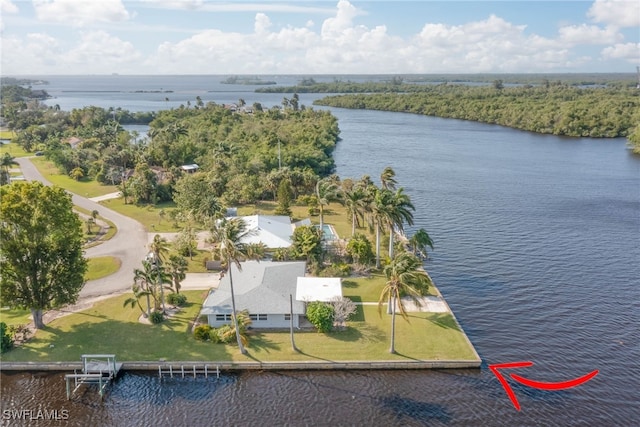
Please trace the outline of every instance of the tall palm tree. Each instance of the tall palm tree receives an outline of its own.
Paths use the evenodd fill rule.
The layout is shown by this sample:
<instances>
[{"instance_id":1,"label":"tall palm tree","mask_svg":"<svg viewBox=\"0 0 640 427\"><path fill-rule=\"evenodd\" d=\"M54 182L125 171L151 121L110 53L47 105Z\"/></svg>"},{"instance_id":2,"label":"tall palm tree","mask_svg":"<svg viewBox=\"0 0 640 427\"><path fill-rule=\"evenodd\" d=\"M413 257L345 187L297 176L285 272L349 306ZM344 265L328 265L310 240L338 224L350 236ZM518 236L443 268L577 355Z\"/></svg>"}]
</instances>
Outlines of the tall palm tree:
<instances>
[{"instance_id":1,"label":"tall palm tree","mask_svg":"<svg viewBox=\"0 0 640 427\"><path fill-rule=\"evenodd\" d=\"M179 255L171 255L169 259L168 266L168 272L171 278L171 282L176 293L179 294L181 286L181 282L186 278L186 271L188 267L188 263L186 259Z\"/></svg>"},{"instance_id":2,"label":"tall palm tree","mask_svg":"<svg viewBox=\"0 0 640 427\"><path fill-rule=\"evenodd\" d=\"M242 242L243 238L250 235L251 230L247 230L247 226L244 220L240 218L233 218L229 219L223 218L213 224L210 233L211 237L210 240L213 244L213 253L221 260L226 271L223 273L229 275L230 290L232 303L233 319L237 342L241 353L246 354L247 352L243 345L236 306L234 289L233 285L232 266L235 265L240 272L242 269L240 260L250 258L247 249L247 245Z\"/></svg>"},{"instance_id":3,"label":"tall palm tree","mask_svg":"<svg viewBox=\"0 0 640 427\"><path fill-rule=\"evenodd\" d=\"M421 228L415 232L409 240L409 244L413 254L423 259L428 259L427 247L434 249L434 243L432 239L424 228Z\"/></svg>"},{"instance_id":4,"label":"tall palm tree","mask_svg":"<svg viewBox=\"0 0 640 427\"><path fill-rule=\"evenodd\" d=\"M163 265L166 257L169 250L169 244L166 238L162 237L157 233L150 245L150 249L153 255L153 259L155 266L157 270L158 282L160 289L162 309L163 315L166 311L165 307L164 290L162 278L163 271Z\"/></svg>"},{"instance_id":5,"label":"tall palm tree","mask_svg":"<svg viewBox=\"0 0 640 427\"><path fill-rule=\"evenodd\" d=\"M338 198L338 193L339 187L337 182L334 177L326 177L328 178L323 178L317 181L315 189L316 196L319 208L320 220L320 230L323 230L324 222L323 218L324 212L324 206L329 205L331 201L336 201Z\"/></svg>"},{"instance_id":6,"label":"tall palm tree","mask_svg":"<svg viewBox=\"0 0 640 427\"><path fill-rule=\"evenodd\" d=\"M401 252L383 269L387 280L385 286L382 290L378 304L378 310L381 316L381 306L387 300L391 306L391 326L390 353L395 353L395 325L396 305L404 319L408 321L407 313L402 300L403 296L409 297L418 305L420 305L419 297L426 295L429 286L433 285L432 281L427 272L422 269L422 264L420 260L412 254L408 252Z\"/></svg>"},{"instance_id":7,"label":"tall palm tree","mask_svg":"<svg viewBox=\"0 0 640 427\"><path fill-rule=\"evenodd\" d=\"M132 309L137 305L145 317L148 318L149 316L149 291L145 289L138 283L134 283L132 286L133 296L125 300L122 307L131 306ZM147 298L147 309L146 313L140 302L140 298L144 296L148 297Z\"/></svg>"},{"instance_id":8,"label":"tall palm tree","mask_svg":"<svg viewBox=\"0 0 640 427\"><path fill-rule=\"evenodd\" d=\"M134 287L140 288L143 293L139 296L146 296L147 310L146 314L148 319L150 315L151 306L150 301L150 297L154 294L153 289L155 288L154 283L156 283L155 272L151 263L145 259L142 262L143 269L134 269ZM154 302L156 299L154 295ZM134 294L136 293L134 289Z\"/></svg>"},{"instance_id":9,"label":"tall palm tree","mask_svg":"<svg viewBox=\"0 0 640 427\"><path fill-rule=\"evenodd\" d=\"M356 228L360 224L360 220L363 216L366 208L367 199L367 195L364 189L359 186L355 185L350 188L343 188L342 193L343 202L351 219L352 236L354 236Z\"/></svg>"},{"instance_id":10,"label":"tall palm tree","mask_svg":"<svg viewBox=\"0 0 640 427\"><path fill-rule=\"evenodd\" d=\"M394 238L396 231L403 232L405 222L409 225L413 225L413 215L412 211L416 209L411 202L409 196L405 194L403 189L401 186L390 198L390 204L387 210L387 214L384 220L389 233L389 258L393 259L394 255Z\"/></svg>"},{"instance_id":11,"label":"tall palm tree","mask_svg":"<svg viewBox=\"0 0 640 427\"><path fill-rule=\"evenodd\" d=\"M381 188L389 190L395 190L397 182L395 178L395 171L391 167L387 166L383 171L380 178L381 180Z\"/></svg>"}]
</instances>

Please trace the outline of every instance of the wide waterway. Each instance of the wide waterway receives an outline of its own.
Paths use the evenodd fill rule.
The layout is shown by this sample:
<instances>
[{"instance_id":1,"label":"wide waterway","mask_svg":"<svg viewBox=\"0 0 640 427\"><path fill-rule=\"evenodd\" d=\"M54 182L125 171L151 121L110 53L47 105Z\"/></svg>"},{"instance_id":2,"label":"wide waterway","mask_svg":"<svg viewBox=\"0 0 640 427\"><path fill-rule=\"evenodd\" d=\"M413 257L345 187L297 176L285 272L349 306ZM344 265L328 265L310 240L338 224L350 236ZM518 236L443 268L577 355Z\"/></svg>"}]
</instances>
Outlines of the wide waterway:
<instances>
[{"instance_id":1,"label":"wide waterway","mask_svg":"<svg viewBox=\"0 0 640 427\"><path fill-rule=\"evenodd\" d=\"M637 392L640 375L639 293L640 227L640 158L630 155L623 140L591 140L538 135L484 124L396 113L334 109L342 136L335 153L338 174L344 178L369 174L376 182L384 166L392 166L416 207L414 228L425 227L437 244L426 266L485 363L481 370L349 372L254 372L223 374L220 379L159 379L153 374L127 373L117 381L102 403L94 391L67 402L61 374L1 374L2 409L69 410L66 420L31 425L247 425L447 425L540 425L627 426L640 424L640 405ZM220 77L157 77L144 79L119 76L75 78L47 77L51 84L44 88L57 97L46 102L68 109L88 105L146 110L175 107L200 95L204 101L233 102L242 97L249 104L279 105L285 94L252 94L253 87L219 85ZM522 409L517 412L487 364L532 361L535 366L513 372L537 381L556 382L573 379L597 369L599 373L593 380L569 390L549 391L525 387L508 378ZM160 88L175 90L167 95L129 92ZM300 95L301 103L308 105L319 95ZM90 92L93 87L117 92ZM0 423L23 426L3 419Z\"/></svg>"}]
</instances>

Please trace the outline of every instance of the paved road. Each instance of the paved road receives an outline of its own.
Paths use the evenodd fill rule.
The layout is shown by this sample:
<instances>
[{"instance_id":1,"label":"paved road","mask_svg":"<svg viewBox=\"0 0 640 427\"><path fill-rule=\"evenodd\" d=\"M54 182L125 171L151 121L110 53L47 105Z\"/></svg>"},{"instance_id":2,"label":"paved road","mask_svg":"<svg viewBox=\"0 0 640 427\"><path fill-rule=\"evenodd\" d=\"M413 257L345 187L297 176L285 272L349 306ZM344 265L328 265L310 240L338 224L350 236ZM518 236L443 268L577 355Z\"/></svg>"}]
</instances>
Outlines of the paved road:
<instances>
[{"instance_id":1,"label":"paved road","mask_svg":"<svg viewBox=\"0 0 640 427\"><path fill-rule=\"evenodd\" d=\"M109 255L119 258L121 262L121 267L118 272L104 278L87 282L80 293L80 298L86 298L106 295L129 290L133 282L133 269L141 267L141 261L147 253L147 234L142 225L134 220L86 198L70 193L74 204L90 211L98 210L101 216L113 222L116 226L118 231L113 238L85 251L87 257L105 256ZM28 158L16 158L20 166L24 177L28 180L37 180L42 182L46 185L52 185L39 172Z\"/></svg>"}]
</instances>

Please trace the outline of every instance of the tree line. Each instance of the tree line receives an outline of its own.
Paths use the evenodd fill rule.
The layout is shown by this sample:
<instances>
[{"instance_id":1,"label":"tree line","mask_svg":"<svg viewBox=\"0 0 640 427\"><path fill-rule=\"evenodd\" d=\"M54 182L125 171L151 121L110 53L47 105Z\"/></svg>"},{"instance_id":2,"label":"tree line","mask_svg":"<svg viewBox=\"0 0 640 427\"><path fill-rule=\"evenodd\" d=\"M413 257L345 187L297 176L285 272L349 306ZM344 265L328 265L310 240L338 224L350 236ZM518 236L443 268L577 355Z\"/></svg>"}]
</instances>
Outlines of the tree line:
<instances>
[{"instance_id":1,"label":"tree line","mask_svg":"<svg viewBox=\"0 0 640 427\"><path fill-rule=\"evenodd\" d=\"M404 112L490 123L539 133L579 137L597 137L602 138L627 137L635 133L640 122L640 91L634 88L608 88L586 89L562 85L507 87L497 80L491 87L478 87L446 84L427 86L419 93L390 93L356 94L329 96L315 102L315 104L334 107Z\"/></svg>"}]
</instances>

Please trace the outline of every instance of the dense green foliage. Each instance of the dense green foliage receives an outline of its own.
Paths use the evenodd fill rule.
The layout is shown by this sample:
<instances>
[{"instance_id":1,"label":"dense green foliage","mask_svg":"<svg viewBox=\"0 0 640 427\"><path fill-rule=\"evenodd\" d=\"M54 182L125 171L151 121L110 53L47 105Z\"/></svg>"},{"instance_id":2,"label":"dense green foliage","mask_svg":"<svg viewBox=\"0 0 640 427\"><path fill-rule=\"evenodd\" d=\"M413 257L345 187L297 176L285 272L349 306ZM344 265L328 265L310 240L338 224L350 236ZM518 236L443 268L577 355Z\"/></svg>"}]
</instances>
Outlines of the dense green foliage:
<instances>
[{"instance_id":1,"label":"dense green foliage","mask_svg":"<svg viewBox=\"0 0 640 427\"><path fill-rule=\"evenodd\" d=\"M71 198L62 188L45 186L38 182L18 182L11 185L0 187L0 276L0 296L2 304L15 307L31 309L36 327L43 328L42 315L43 311L75 302L84 283L84 275L87 269L87 262L83 256L83 236L80 218L74 213Z\"/></svg>"},{"instance_id":2,"label":"dense green foliage","mask_svg":"<svg viewBox=\"0 0 640 427\"><path fill-rule=\"evenodd\" d=\"M13 348L14 342L13 338L11 335L7 325L5 322L0 322L0 353L4 353L12 348Z\"/></svg>"},{"instance_id":3,"label":"dense green foliage","mask_svg":"<svg viewBox=\"0 0 640 427\"><path fill-rule=\"evenodd\" d=\"M184 294L174 293L169 293L167 296L167 303L176 306L183 306L186 304L187 298Z\"/></svg>"},{"instance_id":4,"label":"dense green foliage","mask_svg":"<svg viewBox=\"0 0 640 427\"><path fill-rule=\"evenodd\" d=\"M501 125L541 133L581 137L622 137L630 135L632 130L640 121L640 92L636 89L584 89L560 85L515 87L499 89L492 87L478 87L442 84L435 86L426 86L422 93L391 93L330 96L317 101L316 104L345 108L368 109L414 113L440 117L461 119Z\"/></svg>"},{"instance_id":5,"label":"dense green foliage","mask_svg":"<svg viewBox=\"0 0 640 427\"><path fill-rule=\"evenodd\" d=\"M334 309L332 305L319 301L314 301L307 304L306 315L309 321L317 328L318 332L330 332L332 329L334 321Z\"/></svg>"},{"instance_id":6,"label":"dense green foliage","mask_svg":"<svg viewBox=\"0 0 640 427\"><path fill-rule=\"evenodd\" d=\"M79 180L95 180L104 184L119 185L124 179L121 190L136 203L152 203L171 200L175 184L186 173L180 169L182 165L198 163L201 176L198 188L229 205L248 203L275 196L281 180L288 179L293 197L308 192L318 178L332 173L335 167L332 155L339 132L336 118L327 111L315 111L297 103L299 98L295 95L282 106L266 111L256 108L254 112L234 111L217 104L197 102L194 108L186 107L154 113L133 113L119 109L104 109L92 106L65 112L56 107L47 107L35 100L14 102L3 99L2 112L10 128L16 131L15 141L28 152L41 151L65 173ZM150 123L149 138L141 138L137 133L124 130L121 123ZM184 185L185 197L193 198L194 186Z\"/></svg>"},{"instance_id":7,"label":"dense green foliage","mask_svg":"<svg viewBox=\"0 0 640 427\"><path fill-rule=\"evenodd\" d=\"M312 78L303 78L296 86L278 86L256 89L256 92L271 93L354 93L421 92L428 91L431 84L453 83L497 85L495 83L518 85L540 85L544 86L557 85L586 86L600 86L626 88L636 87L636 75L632 73L591 73L569 74L563 73L561 74L439 74L417 75L371 76L371 80L366 82L357 82L336 78L331 82L318 82Z\"/></svg>"}]
</instances>

